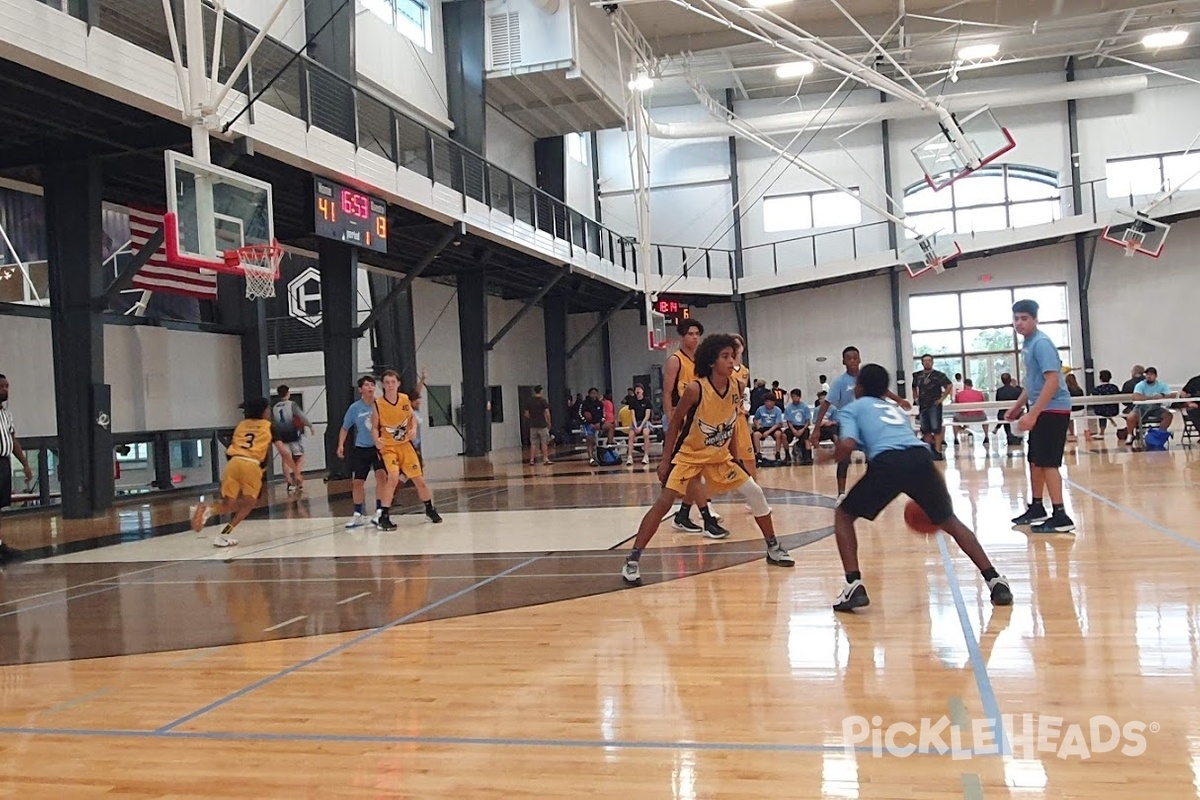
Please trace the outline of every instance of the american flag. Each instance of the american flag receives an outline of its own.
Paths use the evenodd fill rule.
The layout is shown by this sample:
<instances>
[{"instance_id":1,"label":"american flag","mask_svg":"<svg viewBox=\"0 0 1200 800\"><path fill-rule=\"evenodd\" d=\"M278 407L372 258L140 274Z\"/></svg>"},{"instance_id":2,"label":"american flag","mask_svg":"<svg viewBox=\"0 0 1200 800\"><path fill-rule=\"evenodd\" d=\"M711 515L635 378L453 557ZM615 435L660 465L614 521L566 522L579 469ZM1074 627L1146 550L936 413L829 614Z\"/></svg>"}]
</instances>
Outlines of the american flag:
<instances>
[{"instance_id":1,"label":"american flag","mask_svg":"<svg viewBox=\"0 0 1200 800\"><path fill-rule=\"evenodd\" d=\"M132 287L141 290L185 295L203 300L215 300L217 296L217 272L208 270L200 270L167 264L164 247L160 246L133 278ZM130 208L129 218L131 246L135 255L144 247L150 238L163 225L163 213L144 209Z\"/></svg>"}]
</instances>

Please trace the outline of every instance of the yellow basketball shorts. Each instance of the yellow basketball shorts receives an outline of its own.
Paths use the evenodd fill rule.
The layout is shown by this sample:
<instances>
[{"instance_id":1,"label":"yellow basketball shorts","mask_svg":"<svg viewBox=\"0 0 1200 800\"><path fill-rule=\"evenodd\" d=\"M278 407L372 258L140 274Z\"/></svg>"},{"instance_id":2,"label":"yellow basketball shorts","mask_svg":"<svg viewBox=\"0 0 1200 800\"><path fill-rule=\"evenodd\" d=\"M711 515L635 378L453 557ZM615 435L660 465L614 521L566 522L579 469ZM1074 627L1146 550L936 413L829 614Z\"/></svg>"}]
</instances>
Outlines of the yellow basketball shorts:
<instances>
[{"instance_id":1,"label":"yellow basketball shorts","mask_svg":"<svg viewBox=\"0 0 1200 800\"><path fill-rule=\"evenodd\" d=\"M417 453L411 442L401 442L394 444L387 443L380 451L379 455L385 469L389 472L400 472L410 480L423 476L423 470Z\"/></svg>"},{"instance_id":2,"label":"yellow basketball shorts","mask_svg":"<svg viewBox=\"0 0 1200 800\"><path fill-rule=\"evenodd\" d=\"M228 461L221 483L221 493L224 498L234 500L240 497L249 497L256 498L260 495L263 485L263 470L261 465L249 459L240 457L233 457Z\"/></svg>"},{"instance_id":3,"label":"yellow basketball shorts","mask_svg":"<svg viewBox=\"0 0 1200 800\"><path fill-rule=\"evenodd\" d=\"M704 464L673 464L664 487L681 495L685 494L689 483L698 476L703 478L707 488L707 493L711 495L724 494L738 489L749 477L748 473L738 464L731 460L716 463Z\"/></svg>"}]
</instances>

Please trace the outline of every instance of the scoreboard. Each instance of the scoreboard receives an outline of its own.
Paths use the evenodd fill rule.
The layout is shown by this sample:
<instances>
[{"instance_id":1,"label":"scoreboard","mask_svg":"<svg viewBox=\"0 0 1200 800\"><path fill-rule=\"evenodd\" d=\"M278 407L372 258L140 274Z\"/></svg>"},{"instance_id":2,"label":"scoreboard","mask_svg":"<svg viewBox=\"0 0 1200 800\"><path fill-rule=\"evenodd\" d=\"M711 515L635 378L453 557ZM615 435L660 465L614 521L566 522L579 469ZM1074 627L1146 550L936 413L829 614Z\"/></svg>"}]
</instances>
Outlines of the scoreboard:
<instances>
[{"instance_id":1,"label":"scoreboard","mask_svg":"<svg viewBox=\"0 0 1200 800\"><path fill-rule=\"evenodd\" d=\"M388 231L387 206L385 201L323 178L314 176L314 194L315 232L318 236L348 243L374 252L387 253Z\"/></svg>"},{"instance_id":2,"label":"scoreboard","mask_svg":"<svg viewBox=\"0 0 1200 800\"><path fill-rule=\"evenodd\" d=\"M653 307L653 311L664 315L666 324L671 327L677 326L686 320L691 318L690 307L686 304L673 299L661 297L654 301Z\"/></svg>"}]
</instances>

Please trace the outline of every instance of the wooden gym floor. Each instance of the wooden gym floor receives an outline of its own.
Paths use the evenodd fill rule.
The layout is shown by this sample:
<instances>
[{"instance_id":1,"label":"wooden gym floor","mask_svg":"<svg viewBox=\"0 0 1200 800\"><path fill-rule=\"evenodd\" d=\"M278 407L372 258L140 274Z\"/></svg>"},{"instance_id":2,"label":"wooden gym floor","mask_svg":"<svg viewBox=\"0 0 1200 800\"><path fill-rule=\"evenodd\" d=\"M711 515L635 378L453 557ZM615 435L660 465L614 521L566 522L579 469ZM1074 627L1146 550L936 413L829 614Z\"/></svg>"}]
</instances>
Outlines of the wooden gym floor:
<instances>
[{"instance_id":1,"label":"wooden gym floor","mask_svg":"<svg viewBox=\"0 0 1200 800\"><path fill-rule=\"evenodd\" d=\"M591 469L577 459L531 469L512 451L483 462L433 461L427 467L445 525L426 524L409 489L394 534L341 528L349 509L348 486L311 481L300 499L273 488L268 504L239 530L240 546L220 551L186 529L188 497L120 506L104 519L79 524L46 516L5 516L4 539L30 555L0 575L0 798L582 797L711 798L1179 798L1200 796L1200 494L1196 490L1200 450L1131 454L1115 445L1073 444L1066 470L1076 535L1038 536L1010 527L1027 491L1022 452L970 444L949 453L945 471L960 516L975 529L1017 596L1012 609L992 609L981 579L949 538L908 533L897 502L874 524L860 523L862 568L874 605L849 617L830 611L843 577L831 537L833 466L762 469L782 539L799 562L793 571L770 567L741 501L717 504L733 536L718 543L663 527L643 561L644 587L625 589L618 575L631 533L656 490L648 468Z\"/></svg>"}]
</instances>

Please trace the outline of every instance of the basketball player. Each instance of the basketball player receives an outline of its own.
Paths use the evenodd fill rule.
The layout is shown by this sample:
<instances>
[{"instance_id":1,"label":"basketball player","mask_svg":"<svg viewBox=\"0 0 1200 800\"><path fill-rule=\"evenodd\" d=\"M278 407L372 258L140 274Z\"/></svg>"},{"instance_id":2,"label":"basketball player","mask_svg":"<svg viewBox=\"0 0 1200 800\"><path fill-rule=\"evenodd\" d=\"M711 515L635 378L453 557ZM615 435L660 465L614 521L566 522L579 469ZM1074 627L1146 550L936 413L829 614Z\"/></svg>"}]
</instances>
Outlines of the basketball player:
<instances>
[{"instance_id":1,"label":"basketball player","mask_svg":"<svg viewBox=\"0 0 1200 800\"><path fill-rule=\"evenodd\" d=\"M273 423L271 403L264 397L248 399L242 406L245 418L236 427L226 453L228 461L220 486L222 499L213 505L207 504L202 497L192 514L192 529L199 534L212 514L222 515L232 513L233 517L216 536L213 543L217 547L229 547L238 543L231 535L234 530L255 508L263 487L265 468L273 442L291 443L299 439L299 433L291 424ZM295 465L288 451L283 450L284 468L295 470Z\"/></svg>"},{"instance_id":2,"label":"basketball player","mask_svg":"<svg viewBox=\"0 0 1200 800\"><path fill-rule=\"evenodd\" d=\"M680 339L680 348L668 358L664 367L663 419L665 426L673 416L673 412L687 386L695 380L694 355L705 330L698 320L689 319L684 321L676 328ZM689 487L678 510L673 517L672 525L675 529L693 533L704 533L711 538L724 538L730 533L719 524L719 518L708 506L707 491L700 481L696 479ZM693 523L690 518L692 504L699 506L703 523L703 528Z\"/></svg>"},{"instance_id":3,"label":"basketball player","mask_svg":"<svg viewBox=\"0 0 1200 800\"><path fill-rule=\"evenodd\" d=\"M15 455L23 468L25 488L28 492L32 486L33 473L29 461L16 436L13 418L7 407L9 396L9 381L4 375L0 373L0 510L9 505L12 498L12 481L11 458ZM20 551L11 547L0 540L0 564L20 557Z\"/></svg>"},{"instance_id":4,"label":"basketball player","mask_svg":"<svg viewBox=\"0 0 1200 800\"><path fill-rule=\"evenodd\" d=\"M822 400L813 425L813 432L810 437L810 449L814 452L819 452L822 424L830 410L833 409L833 419L839 423L838 411L855 400L855 391L862 357L857 347L848 345L842 352L842 362L847 371L835 379L826 397ZM837 461L836 479L837 483L837 504L841 503L845 497L851 451L845 451L844 458ZM907 411L912 404L888 390L886 396ZM835 426L833 437L835 448L838 441L839 431Z\"/></svg>"},{"instance_id":5,"label":"basketball player","mask_svg":"<svg viewBox=\"0 0 1200 800\"><path fill-rule=\"evenodd\" d=\"M859 372L856 383L856 400L838 409L839 436L832 455L822 454L820 460L846 461L855 449L862 449L869 459L866 473L849 492L835 511L835 535L847 582L833 605L834 611L845 612L869 605L870 601L859 570L855 524L857 517L872 520L902 492L919 505L933 523L950 535L979 569L988 586L993 605L1011 606L1013 598L1008 582L995 570L974 533L955 516L951 499L941 472L935 465L929 445L917 438L909 417L888 401L890 377L886 369L876 364L866 364Z\"/></svg>"},{"instance_id":6,"label":"basketball player","mask_svg":"<svg viewBox=\"0 0 1200 800\"><path fill-rule=\"evenodd\" d=\"M386 370L382 375L383 396L375 400L371 425L380 459L388 475L381 489L382 511L377 526L382 531L393 531L397 526L390 519L390 508L402 474L414 484L419 497L424 503L426 516L432 523L441 523L442 519L432 504L431 493L423 478L423 471L412 441L416 434L410 398L399 391L400 377L395 370Z\"/></svg>"},{"instance_id":7,"label":"basketball player","mask_svg":"<svg viewBox=\"0 0 1200 800\"><path fill-rule=\"evenodd\" d=\"M365 483L368 475L373 471L376 478L376 506L372 524L377 525L382 512L382 489L387 477L376 447L371 420L375 401L376 383L372 376L362 376L357 383L361 398L351 405L344 416L338 439L337 454L339 459L346 459L345 442L350 431L354 430L354 440L348 463L352 477L352 496L354 504L354 515L345 528L357 528L364 524Z\"/></svg>"},{"instance_id":8,"label":"basketball player","mask_svg":"<svg viewBox=\"0 0 1200 800\"><path fill-rule=\"evenodd\" d=\"M640 582L640 555L655 533L663 517L694 480L703 477L710 491L720 494L738 489L749 505L767 545L767 562L791 568L796 563L775 537L770 507L761 488L733 458L729 444L738 421L741 398L731 377L734 363L735 340L732 336L713 333L694 352L697 378L686 385L669 421L664 444L664 455L656 473L664 486L659 498L643 518L631 553L622 571L623 580L632 584Z\"/></svg>"},{"instance_id":9,"label":"basketball player","mask_svg":"<svg viewBox=\"0 0 1200 800\"><path fill-rule=\"evenodd\" d=\"M286 385L282 385L277 388L277 399L274 405L272 415L275 421L284 426L292 426L301 431L307 429L309 433L313 433L312 426L295 402L290 399L290 388ZM302 434L295 442L289 443L278 442L277 447L282 457L285 449L294 464L290 472L285 459L283 472L288 492L299 491L303 489L303 464L305 451Z\"/></svg>"},{"instance_id":10,"label":"basketball player","mask_svg":"<svg viewBox=\"0 0 1200 800\"><path fill-rule=\"evenodd\" d=\"M742 400L750 385L750 377L749 370L742 361L746 346L743 337L739 334L732 334L735 341L735 364L732 378L735 382L738 395L738 406L741 412L731 443L731 451L735 460L755 479L757 475L757 460L755 454L747 406Z\"/></svg>"}]
</instances>

